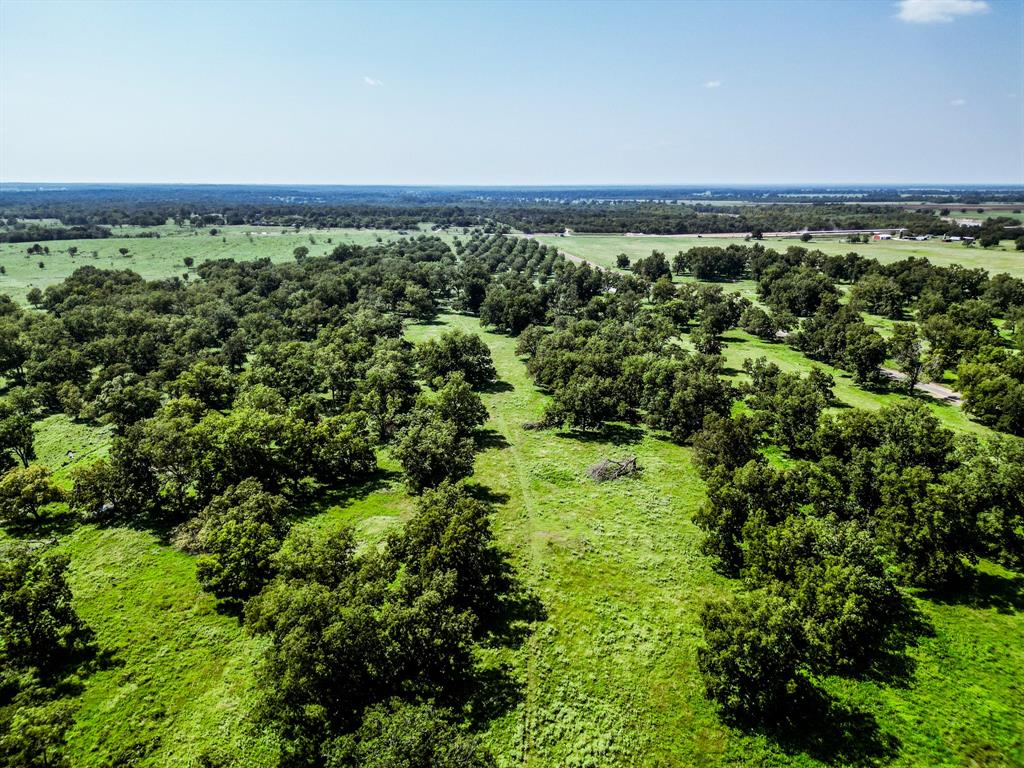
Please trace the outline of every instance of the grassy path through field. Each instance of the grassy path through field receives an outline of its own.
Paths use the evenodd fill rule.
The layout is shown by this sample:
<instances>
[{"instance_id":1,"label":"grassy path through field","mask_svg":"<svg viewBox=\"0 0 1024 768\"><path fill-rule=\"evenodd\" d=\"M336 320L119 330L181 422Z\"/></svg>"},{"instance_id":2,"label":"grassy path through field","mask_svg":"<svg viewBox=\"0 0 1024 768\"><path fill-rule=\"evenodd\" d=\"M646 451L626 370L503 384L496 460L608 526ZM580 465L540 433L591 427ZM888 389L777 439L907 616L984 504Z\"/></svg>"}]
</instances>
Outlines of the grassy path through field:
<instances>
[{"instance_id":1,"label":"grassy path through field","mask_svg":"<svg viewBox=\"0 0 1024 768\"><path fill-rule=\"evenodd\" d=\"M474 479L501 497L494 528L524 578L544 604L547 614L523 649L508 656L523 686L514 710L494 721L490 734L503 765L556 766L650 764L651 757L690 754L694 763L714 762L722 749L721 729L694 682L696 614L703 599L728 588L697 551L699 533L690 520L703 490L687 458L688 451L637 429L610 435L576 437L561 433L523 430L521 424L539 419L547 396L537 392L514 351L516 339L484 332L503 385L483 397L492 417L488 426L503 437L479 456ZM618 458L635 454L645 471L641 477L598 486L585 475L586 467L605 457ZM476 318L445 315L444 323L480 333ZM408 336L416 341L443 330L440 326L414 326ZM680 687L680 669L690 669L687 683Z\"/></svg>"},{"instance_id":2,"label":"grassy path through field","mask_svg":"<svg viewBox=\"0 0 1024 768\"><path fill-rule=\"evenodd\" d=\"M536 585L540 576L539 563L540 559L536 550L535 538L531 523L533 515L534 503L530 496L529 485L524 469L525 462L520 455L504 409L499 407L494 409L493 419L499 433L509 446L509 451L512 455L524 512L523 519L523 533L528 542L530 555L528 562L522 565L528 570L527 580L532 585ZM532 633L526 641L525 675L521 727L522 731L521 758L522 764L527 764L533 749L532 733L533 725L530 720L535 680L535 654L534 639Z\"/></svg>"}]
</instances>

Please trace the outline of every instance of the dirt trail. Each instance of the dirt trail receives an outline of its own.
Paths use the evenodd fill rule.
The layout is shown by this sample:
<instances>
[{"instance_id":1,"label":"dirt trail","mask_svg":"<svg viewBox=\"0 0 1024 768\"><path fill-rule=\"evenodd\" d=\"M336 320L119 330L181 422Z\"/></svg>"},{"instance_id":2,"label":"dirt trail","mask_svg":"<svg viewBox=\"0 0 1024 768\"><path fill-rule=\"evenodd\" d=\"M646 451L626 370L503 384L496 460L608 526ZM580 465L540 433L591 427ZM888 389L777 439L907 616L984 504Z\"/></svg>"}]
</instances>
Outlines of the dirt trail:
<instances>
[{"instance_id":1,"label":"dirt trail","mask_svg":"<svg viewBox=\"0 0 1024 768\"><path fill-rule=\"evenodd\" d=\"M923 392L936 399L958 406L962 404L962 398L959 393L943 385L930 382L916 382L915 389ZM893 369L881 368L882 373L891 379L899 381L905 381L908 376L904 373Z\"/></svg>"},{"instance_id":2,"label":"dirt trail","mask_svg":"<svg viewBox=\"0 0 1024 768\"><path fill-rule=\"evenodd\" d=\"M654 234L639 232L628 232L620 233L614 232L574 233L570 236L613 237L675 239L714 239L718 238L741 239L752 237L753 233L749 231L743 232L685 233ZM763 232L761 238L793 239L808 234L814 237L838 237L850 235L894 234L904 231L900 228L876 228L872 229L803 230ZM564 232L538 232L519 235L528 238L537 236L552 237L564 237Z\"/></svg>"},{"instance_id":3,"label":"dirt trail","mask_svg":"<svg viewBox=\"0 0 1024 768\"><path fill-rule=\"evenodd\" d=\"M607 268L594 262L566 251L560 247L556 250L563 256L574 263L582 264L586 264L596 269L604 271Z\"/></svg>"}]
</instances>

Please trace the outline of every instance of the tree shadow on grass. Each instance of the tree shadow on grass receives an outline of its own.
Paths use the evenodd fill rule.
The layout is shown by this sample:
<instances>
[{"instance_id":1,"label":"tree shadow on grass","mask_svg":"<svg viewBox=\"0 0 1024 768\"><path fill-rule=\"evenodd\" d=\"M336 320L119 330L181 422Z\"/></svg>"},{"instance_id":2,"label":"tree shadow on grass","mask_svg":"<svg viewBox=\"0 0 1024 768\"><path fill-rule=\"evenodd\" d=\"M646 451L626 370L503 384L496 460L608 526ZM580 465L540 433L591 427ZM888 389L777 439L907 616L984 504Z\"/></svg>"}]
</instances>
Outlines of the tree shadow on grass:
<instances>
[{"instance_id":1,"label":"tree shadow on grass","mask_svg":"<svg viewBox=\"0 0 1024 768\"><path fill-rule=\"evenodd\" d=\"M379 468L363 481L329 488L318 497L309 501L303 505L304 511L302 517L308 517L317 515L334 506L343 507L393 485L403 477L401 472Z\"/></svg>"},{"instance_id":2,"label":"tree shadow on grass","mask_svg":"<svg viewBox=\"0 0 1024 768\"><path fill-rule=\"evenodd\" d=\"M525 683L517 678L507 661L488 666L481 666L474 670L469 683L464 708L474 731L483 731L489 728L493 721L516 708L525 698Z\"/></svg>"},{"instance_id":3,"label":"tree shadow on grass","mask_svg":"<svg viewBox=\"0 0 1024 768\"><path fill-rule=\"evenodd\" d=\"M329 487L319 487L312 493L305 492L301 486L295 489L294 505L298 512L291 517L292 521L313 517L326 511L334 506L342 507L364 498L374 492L385 489L402 477L400 472L379 468L361 481ZM137 515L115 514L91 521L101 527L124 527L152 534L164 545L172 544L184 525L194 519L198 510L186 515L167 513L158 509Z\"/></svg>"},{"instance_id":4,"label":"tree shadow on grass","mask_svg":"<svg viewBox=\"0 0 1024 768\"><path fill-rule=\"evenodd\" d=\"M904 688L909 687L916 669L917 662L906 650L911 647L917 647L920 637L932 637L935 633L934 627L909 599L904 599L898 609L900 614L891 631L884 646L871 654L870 664L862 668L851 670L851 677L867 680L893 687Z\"/></svg>"},{"instance_id":5,"label":"tree shadow on grass","mask_svg":"<svg viewBox=\"0 0 1024 768\"><path fill-rule=\"evenodd\" d=\"M592 443L596 442L609 443L616 446L637 444L642 441L645 432L643 428L616 423L610 423L605 425L599 430L592 431L586 430L578 430L560 431L555 433L558 438L575 440L581 442Z\"/></svg>"},{"instance_id":6,"label":"tree shadow on grass","mask_svg":"<svg viewBox=\"0 0 1024 768\"><path fill-rule=\"evenodd\" d=\"M808 684L801 697L797 713L783 723L748 728L747 733L764 735L789 756L804 755L829 765L853 766L858 768L885 764L895 758L899 752L900 742L894 735L883 732L873 714L841 702L815 686Z\"/></svg>"},{"instance_id":7,"label":"tree shadow on grass","mask_svg":"<svg viewBox=\"0 0 1024 768\"><path fill-rule=\"evenodd\" d=\"M489 549L489 562L482 571L490 574L488 581L495 590L484 609L478 612L480 620L476 640L481 648L489 651L519 649L526 643L539 624L547 619L547 611L539 597L516 573L507 551L495 545ZM497 661L492 655L484 653L491 661L477 664L466 682L462 702L474 730L485 730L494 719L512 710L524 700L525 686L506 661ZM478 482L466 481L465 488L477 500L491 508L509 502L510 496Z\"/></svg>"},{"instance_id":8,"label":"tree shadow on grass","mask_svg":"<svg viewBox=\"0 0 1024 768\"><path fill-rule=\"evenodd\" d=\"M39 519L19 525L11 523L5 523L3 527L12 537L27 541L48 544L56 543L59 536L67 535L75 529L80 523L79 517L69 510L64 509L48 514L43 514Z\"/></svg>"},{"instance_id":9,"label":"tree shadow on grass","mask_svg":"<svg viewBox=\"0 0 1024 768\"><path fill-rule=\"evenodd\" d=\"M500 433L493 429L481 429L475 431L474 436L475 443L478 450L483 450L492 448L503 449L509 447L509 444L504 436Z\"/></svg>"},{"instance_id":10,"label":"tree shadow on grass","mask_svg":"<svg viewBox=\"0 0 1024 768\"><path fill-rule=\"evenodd\" d=\"M538 596L510 574L511 588L499 600L497 609L488 622L487 632L482 643L487 646L517 649L521 647L533 632L538 623L547 619L547 610Z\"/></svg>"},{"instance_id":11,"label":"tree shadow on grass","mask_svg":"<svg viewBox=\"0 0 1024 768\"><path fill-rule=\"evenodd\" d=\"M514 391L514 386L506 381L498 379L500 380L495 380L480 388L479 392L490 394L502 393Z\"/></svg>"},{"instance_id":12,"label":"tree shadow on grass","mask_svg":"<svg viewBox=\"0 0 1024 768\"><path fill-rule=\"evenodd\" d=\"M1024 610L1024 574L1009 574L1005 576L975 569L972 575L962 583L945 589L926 592L921 595L939 604L950 605L960 605L977 609L993 609L1002 614L1011 614Z\"/></svg>"},{"instance_id":13,"label":"tree shadow on grass","mask_svg":"<svg viewBox=\"0 0 1024 768\"><path fill-rule=\"evenodd\" d=\"M210 593L215 599L214 609L217 614L228 617L234 618L238 623L239 627L243 626L245 622L245 606L247 601L235 598L218 598Z\"/></svg>"},{"instance_id":14,"label":"tree shadow on grass","mask_svg":"<svg viewBox=\"0 0 1024 768\"><path fill-rule=\"evenodd\" d=\"M77 696L84 690L84 679L97 671L114 669L125 665L123 658L119 657L114 649L100 647L95 632L88 624L84 624L72 631L73 645L61 658L52 658L48 666L36 668L33 673L36 681L44 687L50 689L56 697Z\"/></svg>"},{"instance_id":15,"label":"tree shadow on grass","mask_svg":"<svg viewBox=\"0 0 1024 768\"><path fill-rule=\"evenodd\" d=\"M491 506L493 506L507 503L510 499L509 494L495 490L487 486L470 479L464 482L467 490L474 498Z\"/></svg>"},{"instance_id":16,"label":"tree shadow on grass","mask_svg":"<svg viewBox=\"0 0 1024 768\"><path fill-rule=\"evenodd\" d=\"M519 649L528 641L540 622L547 620L547 611L538 596L509 572L510 588L498 601L497 611L488 618L486 633L479 641L483 648L496 649ZM466 697L466 709L474 729L486 729L494 719L508 713L524 700L525 686L506 661L492 664L476 666L471 676Z\"/></svg>"}]
</instances>

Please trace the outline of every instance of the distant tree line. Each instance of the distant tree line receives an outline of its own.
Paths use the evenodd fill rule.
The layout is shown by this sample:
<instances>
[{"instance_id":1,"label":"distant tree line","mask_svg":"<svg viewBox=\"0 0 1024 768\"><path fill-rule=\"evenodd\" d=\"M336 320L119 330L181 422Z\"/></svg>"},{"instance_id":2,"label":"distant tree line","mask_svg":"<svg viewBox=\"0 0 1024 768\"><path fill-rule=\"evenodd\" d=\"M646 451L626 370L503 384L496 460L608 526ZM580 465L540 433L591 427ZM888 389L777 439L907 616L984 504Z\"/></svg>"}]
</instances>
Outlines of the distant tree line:
<instances>
[{"instance_id":1,"label":"distant tree line","mask_svg":"<svg viewBox=\"0 0 1024 768\"><path fill-rule=\"evenodd\" d=\"M0 242L16 243L61 240L92 239L102 239L111 237L112 233L109 227L93 224L66 226L51 226L36 224L19 224L6 228L0 229Z\"/></svg>"},{"instance_id":2,"label":"distant tree line","mask_svg":"<svg viewBox=\"0 0 1024 768\"><path fill-rule=\"evenodd\" d=\"M199 228L229 225L268 226L313 229L340 227L416 230L424 222L440 228L514 228L527 233L574 231L584 233L617 233L678 234L723 232L755 234L809 230L861 230L902 228L912 235L952 235L974 237L986 243L1020 236L1017 220L993 215L979 227L963 227L938 216L936 210L906 209L890 205L853 205L837 203L715 205L653 201L589 199L569 202L555 199L510 201L503 196L466 198L440 203L427 196L415 201L398 197L385 202L347 202L342 204L316 200L299 203L282 198L258 203L241 201L229 195L223 199L201 197L187 203L162 198L158 201L114 202L100 195L94 198L52 199L7 196L0 205L0 217L10 223L1 234L16 241L96 237L102 229L124 225L155 227L172 221L179 225ZM62 226L31 224L32 219L56 219ZM37 231L40 236L30 237L29 231Z\"/></svg>"}]
</instances>

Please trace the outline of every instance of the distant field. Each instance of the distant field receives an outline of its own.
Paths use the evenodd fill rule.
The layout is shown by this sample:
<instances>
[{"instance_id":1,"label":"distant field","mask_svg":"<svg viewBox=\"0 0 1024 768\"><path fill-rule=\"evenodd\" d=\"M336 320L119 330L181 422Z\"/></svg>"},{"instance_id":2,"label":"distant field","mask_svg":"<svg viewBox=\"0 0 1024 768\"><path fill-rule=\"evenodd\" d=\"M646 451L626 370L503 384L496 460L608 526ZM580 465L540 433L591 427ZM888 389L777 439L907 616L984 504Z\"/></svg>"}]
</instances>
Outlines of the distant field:
<instances>
[{"instance_id":1,"label":"distant field","mask_svg":"<svg viewBox=\"0 0 1024 768\"><path fill-rule=\"evenodd\" d=\"M50 254L38 256L25 253L31 243L0 243L0 263L7 272L0 275L0 291L22 301L32 287L46 287L61 281L80 266L91 265L103 268L131 269L149 280L187 273L184 258L192 257L196 266L206 260L224 258L243 260L269 258L274 262L291 261L293 249L302 244L310 249L310 256L326 254L342 242L365 245L397 239L404 236L395 230L338 229L282 233L281 227L230 226L219 228L215 237L208 230L181 229L172 225L153 228L125 227L114 231L125 236L99 240L48 241L39 244L50 248ZM960 264L1024 277L1024 252L1014 251L1012 241L1004 241L999 248L985 249L938 242L877 242L853 245L834 240L814 240L805 245L793 239L763 241L766 246L783 249L791 245L804 245L835 255L854 251L886 262L920 255L939 265ZM606 267L614 267L616 254L624 252L633 260L647 256L653 250L661 250L670 257L679 251L702 245L750 244L741 238L630 237L619 235L575 235L567 237L538 236L538 240L573 255ZM160 231L161 238L129 237L143 231ZM752 295L752 284L735 286L746 295ZM455 233L436 233L450 243ZM75 258L68 254L69 246L79 249ZM130 249L127 257L119 254L121 247Z\"/></svg>"},{"instance_id":2,"label":"distant field","mask_svg":"<svg viewBox=\"0 0 1024 768\"><path fill-rule=\"evenodd\" d=\"M1019 221L1024 221L1024 212L1015 212L1011 210L996 210L986 209L981 213L975 208L962 213L960 209L950 208L950 218L959 219L969 219L982 220L995 217L1015 219Z\"/></svg>"},{"instance_id":3,"label":"distant field","mask_svg":"<svg viewBox=\"0 0 1024 768\"><path fill-rule=\"evenodd\" d=\"M126 236L94 240L47 241L39 244L50 249L49 255L29 255L26 251L33 243L0 243L0 263L7 272L0 275L0 291L21 301L33 286L42 289L63 280L77 268L88 265L111 269L131 269L148 280L180 275L188 271L184 264L185 257L192 257L196 266L207 260L230 258L240 261L268 258L276 262L293 260L293 249L301 245L308 247L310 256L323 256L340 243L367 245L397 239L404 235L392 230L324 229L282 233L282 227L218 226L218 235L210 236L210 229L195 230L169 225L155 228L127 227L115 229L115 233ZM128 237L143 231L161 232L161 238ZM78 247L75 258L68 254L68 247ZM122 256L118 250L123 247L129 249L128 256ZM453 236L441 233L449 242Z\"/></svg>"},{"instance_id":4,"label":"distant field","mask_svg":"<svg viewBox=\"0 0 1024 768\"><path fill-rule=\"evenodd\" d=\"M1024 252L1015 251L1013 241L1005 240L997 247L985 250L976 246L968 248L956 243L944 243L936 240L919 242L887 241L851 244L835 239L816 239L804 244L797 239L766 239L762 241L766 248L781 250L794 245L820 250L828 254L844 254L854 251L866 257L873 257L884 263L914 256L927 258L936 265L960 264L967 267L981 267L993 274L1005 272L1024 279ZM671 258L677 252L699 246L726 246L733 244L750 245L751 241L738 238L600 235L574 235L565 237L553 236L537 236L539 241L557 248L568 254L588 260L605 267L614 267L617 254L625 252L632 261L649 255L653 249L661 251Z\"/></svg>"}]
</instances>

